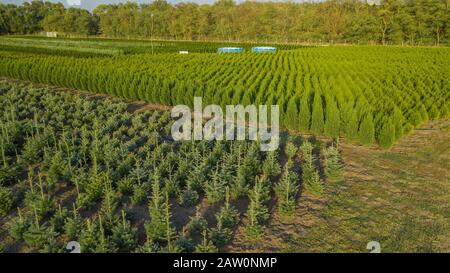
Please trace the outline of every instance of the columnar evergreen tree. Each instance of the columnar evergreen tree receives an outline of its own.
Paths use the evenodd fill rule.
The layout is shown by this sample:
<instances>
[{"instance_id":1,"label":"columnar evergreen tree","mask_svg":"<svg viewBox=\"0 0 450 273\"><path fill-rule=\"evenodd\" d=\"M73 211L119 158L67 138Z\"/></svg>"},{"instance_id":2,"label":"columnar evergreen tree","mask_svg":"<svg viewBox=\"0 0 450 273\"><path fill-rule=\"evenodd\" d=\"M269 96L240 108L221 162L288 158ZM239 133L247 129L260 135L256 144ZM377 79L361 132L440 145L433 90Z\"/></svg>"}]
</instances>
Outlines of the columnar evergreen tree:
<instances>
[{"instance_id":1,"label":"columnar evergreen tree","mask_svg":"<svg viewBox=\"0 0 450 273\"><path fill-rule=\"evenodd\" d=\"M375 129L373 121L372 116L371 114L367 113L363 118L360 125L358 133L359 139L359 140L362 144L369 145L374 143L375 139Z\"/></svg>"},{"instance_id":2,"label":"columnar evergreen tree","mask_svg":"<svg viewBox=\"0 0 450 273\"><path fill-rule=\"evenodd\" d=\"M304 142L301 149L303 158L298 158L296 146L289 139L279 160L276 152L262 153L258 142L197 141L175 142L169 137L171 123L170 112L127 113L127 104L93 98L83 99L70 93L64 95L43 89L5 87L5 81L0 81L0 167L0 214L10 214L13 204L24 205L25 217L14 218L10 234L21 241L24 236L28 244L39 246L39 252L57 248L60 237L45 237L46 232L64 232L63 238L78 240L91 252L128 251L134 249L132 223L120 217L119 198L131 195L132 205L145 201L152 195L149 205L150 218L145 226L149 236L145 251L178 251L178 238L171 230L170 214L167 195L176 198L186 207L196 205L203 192L210 203L226 201L217 215L217 224L208 237L218 246L229 240L229 231L238 223L238 214L230 204L228 186L234 197L245 197L250 192L250 202L246 216L246 234L253 239L261 235L268 208L270 193L274 186L281 213L292 214L296 193L295 180L286 174L280 179L280 160L287 159L286 170L300 172L305 191L318 194L325 190L322 179L337 180L342 178L342 164L338 150L329 147L322 151L324 157L317 158L311 144ZM377 141L381 147L389 147L399 137L430 117L437 117L435 106L440 111L450 105L445 99L448 80L440 73L431 73L442 68L444 49L429 50L421 49L388 49L408 58L409 62L392 58L395 65L381 72L375 69L387 52L381 48L374 50L330 47L329 49L283 52L269 56L246 54L232 57L195 54L189 58L190 68L185 69L185 57L168 54L164 57L140 55L114 58L114 64L107 58L50 57L43 54L0 54L0 74L82 88L102 90L111 84L119 95L133 97L144 81L151 85L152 96L174 103L187 99L181 94L192 88L193 95L208 92L205 96L211 103L225 95L232 99L235 95L232 86L242 85L239 97L244 104L254 101L287 104L284 113L294 112L289 99L300 96L300 112L305 101L301 92L315 88L317 97L309 101L326 105L323 132L331 136L337 122L329 122L338 116L346 136L354 136L370 143ZM76 206L68 216L53 200L66 185L75 190ZM342 67L332 67L335 61L363 57L357 70L348 62ZM201 233L208 225L202 214L192 222ZM163 64L167 59L174 58L170 71L184 71L173 78ZM339 75L348 87L333 88L334 79ZM415 60L415 54L424 54L433 66ZM256 69L233 69L227 65L232 58L239 68L250 66ZM206 61L211 64L211 72L196 66ZM92 208L97 213L84 222L80 215L90 214ZM28 164L29 186L20 174L24 172ZM13 176L5 172L15 165L19 167ZM284 69L272 72L267 68L275 64ZM218 69L234 71L218 77ZM251 91L243 91L250 82L241 78L252 79ZM324 178L318 170L324 158ZM324 55L330 65L320 67ZM416 72L411 64L425 64ZM122 92L130 84L130 93ZM339 107L339 114L330 115ZM336 59L332 53L343 54ZM296 167L295 162L305 162ZM380 76L372 76L376 70Z\"/></svg>"},{"instance_id":3,"label":"columnar evergreen tree","mask_svg":"<svg viewBox=\"0 0 450 273\"><path fill-rule=\"evenodd\" d=\"M396 130L395 126L392 122L391 119L387 119L387 121L383 122L383 124L379 133L378 140L379 144L381 148L386 148L386 149L391 147L395 141L396 135Z\"/></svg>"},{"instance_id":4,"label":"columnar evergreen tree","mask_svg":"<svg viewBox=\"0 0 450 273\"><path fill-rule=\"evenodd\" d=\"M330 98L327 99L326 108L326 117L324 127L324 134L332 137L338 137L340 132L340 123L341 123L339 110L335 102Z\"/></svg>"},{"instance_id":5,"label":"columnar evergreen tree","mask_svg":"<svg viewBox=\"0 0 450 273\"><path fill-rule=\"evenodd\" d=\"M303 132L305 132L309 131L310 127L311 114L310 110L309 99L309 94L308 96L307 94L302 96L300 103L299 118L299 130Z\"/></svg>"},{"instance_id":6,"label":"columnar evergreen tree","mask_svg":"<svg viewBox=\"0 0 450 273\"><path fill-rule=\"evenodd\" d=\"M295 95L289 99L287 106L287 109L285 115L285 120L284 118L286 128L288 128L292 130L298 130L299 128L299 116L297 104L298 99Z\"/></svg>"},{"instance_id":7,"label":"columnar evergreen tree","mask_svg":"<svg viewBox=\"0 0 450 273\"><path fill-rule=\"evenodd\" d=\"M403 134L404 117L401 111L397 108L395 108L394 111L392 118L392 122L394 123L395 129L395 140L398 140Z\"/></svg>"},{"instance_id":8,"label":"columnar evergreen tree","mask_svg":"<svg viewBox=\"0 0 450 273\"><path fill-rule=\"evenodd\" d=\"M322 100L321 96L319 92L315 92L313 106L312 110L311 127L311 131L316 134L322 134L324 130L324 122L323 107Z\"/></svg>"},{"instance_id":9,"label":"columnar evergreen tree","mask_svg":"<svg viewBox=\"0 0 450 273\"><path fill-rule=\"evenodd\" d=\"M350 140L354 140L358 139L358 132L359 126L358 117L356 111L353 109L351 109L348 118L347 122L345 124L344 130L345 134L345 137Z\"/></svg>"}]
</instances>

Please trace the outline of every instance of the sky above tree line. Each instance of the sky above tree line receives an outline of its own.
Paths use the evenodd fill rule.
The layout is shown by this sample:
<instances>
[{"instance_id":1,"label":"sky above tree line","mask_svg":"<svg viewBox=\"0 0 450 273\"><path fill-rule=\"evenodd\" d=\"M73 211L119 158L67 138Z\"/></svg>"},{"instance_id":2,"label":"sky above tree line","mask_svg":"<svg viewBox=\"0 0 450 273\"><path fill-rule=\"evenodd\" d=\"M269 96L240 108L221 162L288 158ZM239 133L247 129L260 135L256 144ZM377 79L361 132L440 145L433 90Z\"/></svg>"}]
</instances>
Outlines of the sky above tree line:
<instances>
[{"instance_id":1,"label":"sky above tree line","mask_svg":"<svg viewBox=\"0 0 450 273\"><path fill-rule=\"evenodd\" d=\"M123 3L129 1L129 2L144 3L149 3L153 0L44 0L51 2L61 2L67 6L71 3L75 3L80 2L82 6L77 6L83 8L90 10L92 10L97 6L101 4L110 4ZM212 3L217 0L166 0L170 3L186 2L207 3ZM18 5L24 2L31 2L31 0L0 0L1 3L10 4L14 4ZM313 1L317 2L322 0L294 0L294 2L304 2ZM269 0L273 2L280 1L286 1L284 0ZM242 2L245 0L234 0L237 2ZM270 1L268 0L255 0L258 1Z\"/></svg>"}]
</instances>

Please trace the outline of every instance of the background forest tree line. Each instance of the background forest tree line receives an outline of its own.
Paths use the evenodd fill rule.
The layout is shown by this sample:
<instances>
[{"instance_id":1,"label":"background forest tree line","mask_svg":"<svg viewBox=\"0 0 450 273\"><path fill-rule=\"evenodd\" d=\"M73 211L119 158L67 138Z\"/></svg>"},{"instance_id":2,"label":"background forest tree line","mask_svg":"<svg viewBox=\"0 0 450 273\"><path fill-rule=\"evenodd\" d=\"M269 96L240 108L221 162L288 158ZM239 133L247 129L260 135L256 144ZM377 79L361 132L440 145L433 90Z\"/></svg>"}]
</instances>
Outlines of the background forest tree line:
<instances>
[{"instance_id":1,"label":"background forest tree line","mask_svg":"<svg viewBox=\"0 0 450 273\"><path fill-rule=\"evenodd\" d=\"M448 28L450 19L449 5L450 0L382 0L375 4L362 0L330 0L316 3L312 2L299 3L291 2L261 2L247 1L237 4L231 0L220 0L212 4L200 4L188 2L171 4L164 0L153 1L148 4L138 4L130 2L119 4L100 5L91 12L76 8L65 8L62 4L58 4L36 0L19 6L0 4L0 34L34 34L44 31L56 31L65 35L78 36L97 35L114 38L151 38L185 40L206 40L275 42L352 43L402 44L411 45L431 45L448 44L450 40Z\"/></svg>"}]
</instances>

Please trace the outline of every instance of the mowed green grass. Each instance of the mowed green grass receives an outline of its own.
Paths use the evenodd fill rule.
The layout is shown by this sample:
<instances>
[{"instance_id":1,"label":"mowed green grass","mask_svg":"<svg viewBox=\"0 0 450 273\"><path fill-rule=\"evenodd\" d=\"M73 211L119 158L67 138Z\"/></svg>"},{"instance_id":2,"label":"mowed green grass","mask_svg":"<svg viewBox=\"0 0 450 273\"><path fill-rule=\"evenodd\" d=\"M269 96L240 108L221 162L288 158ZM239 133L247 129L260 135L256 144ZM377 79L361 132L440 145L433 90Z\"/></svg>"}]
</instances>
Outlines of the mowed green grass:
<instances>
[{"instance_id":1,"label":"mowed green grass","mask_svg":"<svg viewBox=\"0 0 450 273\"><path fill-rule=\"evenodd\" d=\"M275 215L268 227L264 241L253 243L242 239L232 245L230 251L262 251L266 250L290 252L370 252L366 248L368 241L378 241L381 245L381 252L450 252L450 120L446 119L428 124L403 139L390 150L385 151L346 144L342 144L345 167L345 178L342 182L327 183L325 196L318 198L304 193L299 200L300 205L293 220L286 221ZM257 245L257 250L252 245Z\"/></svg>"}]
</instances>

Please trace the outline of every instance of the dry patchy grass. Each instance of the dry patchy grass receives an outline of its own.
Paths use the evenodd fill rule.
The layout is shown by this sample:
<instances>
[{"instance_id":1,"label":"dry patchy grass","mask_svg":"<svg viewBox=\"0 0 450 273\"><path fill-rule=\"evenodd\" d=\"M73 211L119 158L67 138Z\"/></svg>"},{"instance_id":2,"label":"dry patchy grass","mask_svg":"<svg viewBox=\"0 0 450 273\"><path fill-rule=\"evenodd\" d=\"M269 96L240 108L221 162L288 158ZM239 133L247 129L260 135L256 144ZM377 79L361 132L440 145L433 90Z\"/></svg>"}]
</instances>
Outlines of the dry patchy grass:
<instances>
[{"instance_id":1,"label":"dry patchy grass","mask_svg":"<svg viewBox=\"0 0 450 273\"><path fill-rule=\"evenodd\" d=\"M257 242L250 242L245 239L242 226L238 228L237 237L233 244L228 247L227 251L260 252L368 252L365 245L371 240L380 241L383 252L450 252L450 119L430 123L416 130L410 135L405 137L390 150L386 151L377 148L357 146L345 143L341 145L345 167L345 179L341 182L327 183L327 190L320 199L303 193L299 200L299 207L291 220L281 220L275 211L262 239Z\"/></svg>"}]
</instances>

